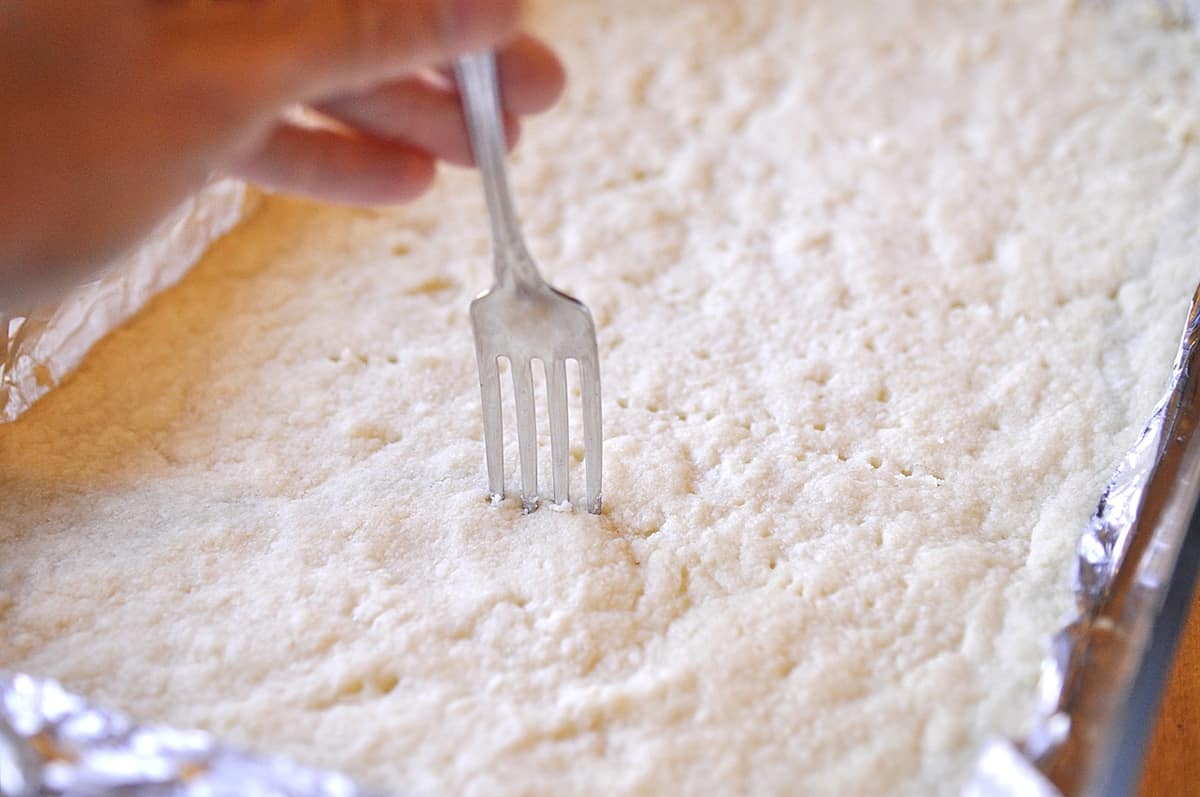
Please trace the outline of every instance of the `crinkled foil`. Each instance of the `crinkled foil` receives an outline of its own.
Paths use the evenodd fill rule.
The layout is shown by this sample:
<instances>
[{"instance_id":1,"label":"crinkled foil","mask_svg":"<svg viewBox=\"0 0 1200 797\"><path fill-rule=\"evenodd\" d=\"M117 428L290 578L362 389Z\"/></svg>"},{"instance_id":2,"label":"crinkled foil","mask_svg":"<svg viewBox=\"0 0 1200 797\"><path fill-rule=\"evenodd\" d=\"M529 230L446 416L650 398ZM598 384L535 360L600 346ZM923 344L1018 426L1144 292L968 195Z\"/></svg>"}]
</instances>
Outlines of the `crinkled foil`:
<instances>
[{"instance_id":1,"label":"crinkled foil","mask_svg":"<svg viewBox=\"0 0 1200 797\"><path fill-rule=\"evenodd\" d=\"M61 688L57 683L20 674L11 676L0 674L0 797L239 797L371 797L341 774L300 767L283 759L255 757L216 742L210 735L197 731L182 731L159 726L138 726L121 714L96 708Z\"/></svg>"},{"instance_id":2,"label":"crinkled foil","mask_svg":"<svg viewBox=\"0 0 1200 797\"><path fill-rule=\"evenodd\" d=\"M1042 668L1035 722L1024 742L994 742L984 750L965 794L971 797L1062 796L1091 795L1105 785L1099 782L1109 764L1129 695L1200 495L1200 437L1195 434L1200 415L1200 288L1196 289L1168 390L1137 443L1126 455L1108 484L1079 542L1075 580L1077 614L1052 639Z\"/></svg>"},{"instance_id":3,"label":"crinkled foil","mask_svg":"<svg viewBox=\"0 0 1200 797\"><path fill-rule=\"evenodd\" d=\"M1142 435L1120 464L1079 542L1076 575L1077 614L1052 639L1042 667L1035 721L1023 741L998 740L982 750L964 797L1080 797L1094 793L1105 757L1111 754L1115 730L1200 492L1200 442L1193 434L1200 415L1200 374L1194 373L1200 341L1200 287L1194 297L1169 388ZM136 724L119 713L97 708L52 681L0 672L0 797L372 797L343 775L301 767L284 759L254 756L221 744L207 733ZM6 317L0 309L0 423L13 420L70 373L99 339L133 315L153 296L176 282L214 241L247 214L253 201L239 182L215 182L176 211L134 255L56 306L26 316ZM1114 9L1150 17L1154 24L1193 29L1200 21L1200 0L1100 0Z\"/></svg>"},{"instance_id":4,"label":"crinkled foil","mask_svg":"<svg viewBox=\"0 0 1200 797\"><path fill-rule=\"evenodd\" d=\"M244 184L233 180L223 180L210 184L175 210L133 254L109 268L103 277L76 290L58 305L21 316L6 316L0 307L0 423L15 419L77 367L89 349L105 335L132 316L156 294L178 281L213 241L233 227L249 209L250 200Z\"/></svg>"}]
</instances>

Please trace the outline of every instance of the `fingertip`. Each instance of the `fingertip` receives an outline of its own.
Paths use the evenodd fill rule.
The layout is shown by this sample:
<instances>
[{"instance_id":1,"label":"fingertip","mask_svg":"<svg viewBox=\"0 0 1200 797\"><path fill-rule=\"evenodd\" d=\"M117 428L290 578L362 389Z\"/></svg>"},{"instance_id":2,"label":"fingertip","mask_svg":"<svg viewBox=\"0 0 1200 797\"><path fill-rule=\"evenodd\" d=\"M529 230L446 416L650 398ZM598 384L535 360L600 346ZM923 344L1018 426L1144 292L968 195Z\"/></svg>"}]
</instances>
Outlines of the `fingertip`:
<instances>
[{"instance_id":1,"label":"fingertip","mask_svg":"<svg viewBox=\"0 0 1200 797\"><path fill-rule=\"evenodd\" d=\"M552 49L532 36L520 35L498 53L498 68L505 109L517 114L529 114L542 112L553 106L562 95L566 82L566 71L564 65Z\"/></svg>"},{"instance_id":2,"label":"fingertip","mask_svg":"<svg viewBox=\"0 0 1200 797\"><path fill-rule=\"evenodd\" d=\"M427 192L436 180L437 168L435 157L425 152L408 148L398 149L392 145L379 142L376 156L372 158L373 170L343 175L336 182L329 181L317 192L330 201L351 205L384 206L402 204L415 200ZM381 157L377 153L386 149L391 151L389 156Z\"/></svg>"},{"instance_id":3,"label":"fingertip","mask_svg":"<svg viewBox=\"0 0 1200 797\"><path fill-rule=\"evenodd\" d=\"M541 104L530 107L527 112L533 113L543 111L554 105L561 97L565 89L567 78L565 66L555 52L548 47L535 40L536 47L534 51L541 87Z\"/></svg>"},{"instance_id":4,"label":"fingertip","mask_svg":"<svg viewBox=\"0 0 1200 797\"><path fill-rule=\"evenodd\" d=\"M404 175L403 185L396 198L390 200L387 204L395 204L414 200L426 193L432 186L436 180L437 174L437 161L433 156L423 152L413 154L408 168Z\"/></svg>"},{"instance_id":5,"label":"fingertip","mask_svg":"<svg viewBox=\"0 0 1200 797\"><path fill-rule=\"evenodd\" d=\"M504 121L507 151L511 152L516 147L520 140L522 128L518 118L510 114L504 114Z\"/></svg>"}]
</instances>

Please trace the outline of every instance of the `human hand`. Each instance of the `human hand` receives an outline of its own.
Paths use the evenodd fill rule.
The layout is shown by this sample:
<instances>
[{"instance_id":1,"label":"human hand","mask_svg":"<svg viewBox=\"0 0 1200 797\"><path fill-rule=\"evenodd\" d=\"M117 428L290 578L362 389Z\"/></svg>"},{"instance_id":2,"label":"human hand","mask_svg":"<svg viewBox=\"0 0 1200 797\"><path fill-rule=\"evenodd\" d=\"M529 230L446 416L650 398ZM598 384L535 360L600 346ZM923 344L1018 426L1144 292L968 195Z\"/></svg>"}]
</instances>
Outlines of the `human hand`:
<instances>
[{"instance_id":1,"label":"human hand","mask_svg":"<svg viewBox=\"0 0 1200 797\"><path fill-rule=\"evenodd\" d=\"M472 161L456 90L444 72L433 71L464 52L497 46L504 105L511 143L518 132L518 117L553 104L563 85L562 67L548 47L519 31L519 0L90 0L16 0L0 5L0 311L44 299L82 279L142 237L171 208L217 173L239 175L274 190L353 204L393 203L415 198L431 184L437 159L464 165ZM280 114L300 102L338 122L336 129L314 129L289 123Z\"/></svg>"}]
</instances>

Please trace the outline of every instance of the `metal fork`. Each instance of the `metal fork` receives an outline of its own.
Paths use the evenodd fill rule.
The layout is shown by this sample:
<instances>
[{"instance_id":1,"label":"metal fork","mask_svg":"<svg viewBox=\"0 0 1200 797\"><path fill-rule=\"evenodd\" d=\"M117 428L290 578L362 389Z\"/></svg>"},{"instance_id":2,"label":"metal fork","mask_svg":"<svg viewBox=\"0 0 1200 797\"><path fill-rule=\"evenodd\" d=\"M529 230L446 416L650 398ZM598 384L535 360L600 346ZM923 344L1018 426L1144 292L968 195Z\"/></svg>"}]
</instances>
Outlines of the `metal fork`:
<instances>
[{"instance_id":1,"label":"metal fork","mask_svg":"<svg viewBox=\"0 0 1200 797\"><path fill-rule=\"evenodd\" d=\"M540 359L545 369L548 391L554 502L569 501L569 455L566 362L571 359L578 361L582 399L586 481L586 509L598 514L601 507L602 444L599 366L595 327L587 306L545 283L523 241L508 183L504 138L494 53L486 51L459 58L456 67L472 148L483 178L493 243L495 285L472 302L470 309L480 380L489 493L495 501L504 497L503 448L499 358L507 358L513 378L521 475L523 510L527 513L538 508L537 443L531 362Z\"/></svg>"}]
</instances>

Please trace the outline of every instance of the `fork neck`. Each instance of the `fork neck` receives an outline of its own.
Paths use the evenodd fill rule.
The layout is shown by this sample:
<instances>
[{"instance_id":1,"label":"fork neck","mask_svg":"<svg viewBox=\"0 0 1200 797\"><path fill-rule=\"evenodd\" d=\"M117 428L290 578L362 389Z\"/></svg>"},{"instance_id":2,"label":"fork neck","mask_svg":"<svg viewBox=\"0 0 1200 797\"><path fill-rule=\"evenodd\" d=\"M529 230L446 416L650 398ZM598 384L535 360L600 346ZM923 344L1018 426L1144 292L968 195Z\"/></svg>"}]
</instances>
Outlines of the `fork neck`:
<instances>
[{"instance_id":1,"label":"fork neck","mask_svg":"<svg viewBox=\"0 0 1200 797\"><path fill-rule=\"evenodd\" d=\"M542 279L523 239L507 176L505 136L500 105L496 65L493 51L487 50L464 56L455 65L461 91L472 150L481 173L490 220L493 245L495 280L499 285L539 285Z\"/></svg>"}]
</instances>

